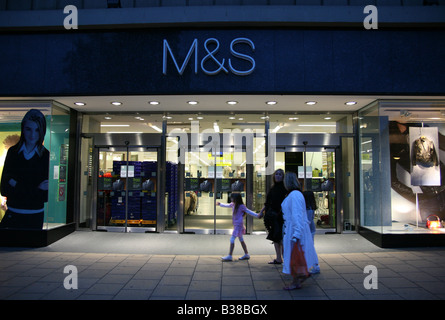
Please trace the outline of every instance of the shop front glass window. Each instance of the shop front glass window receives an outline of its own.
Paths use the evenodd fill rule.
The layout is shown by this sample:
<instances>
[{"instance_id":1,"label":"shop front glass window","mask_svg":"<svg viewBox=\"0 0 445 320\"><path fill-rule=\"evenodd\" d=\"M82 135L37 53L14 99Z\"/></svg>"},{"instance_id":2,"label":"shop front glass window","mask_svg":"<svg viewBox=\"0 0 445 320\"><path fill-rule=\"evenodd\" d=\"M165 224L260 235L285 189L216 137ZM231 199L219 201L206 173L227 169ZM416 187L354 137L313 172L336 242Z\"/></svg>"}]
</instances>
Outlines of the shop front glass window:
<instances>
[{"instance_id":1,"label":"shop front glass window","mask_svg":"<svg viewBox=\"0 0 445 320\"><path fill-rule=\"evenodd\" d=\"M123 134L128 133L136 134L143 133L162 133L162 123L163 119L162 114L134 113L111 113L89 114L83 115L82 128L82 133L119 133Z\"/></svg>"},{"instance_id":2,"label":"shop front glass window","mask_svg":"<svg viewBox=\"0 0 445 320\"><path fill-rule=\"evenodd\" d=\"M381 101L359 114L361 155L361 193L362 209L361 222L363 226L382 233L440 233L445 232L442 221L445 217L444 151L445 147L445 103L441 101Z\"/></svg>"},{"instance_id":3,"label":"shop front glass window","mask_svg":"<svg viewBox=\"0 0 445 320\"><path fill-rule=\"evenodd\" d=\"M48 123L50 132L49 147L50 152L49 175L48 201L45 221L47 229L62 225L67 223L67 206L68 176L69 136L70 116L68 110L61 106L53 104L51 111L51 117Z\"/></svg>"},{"instance_id":4,"label":"shop front glass window","mask_svg":"<svg viewBox=\"0 0 445 320\"><path fill-rule=\"evenodd\" d=\"M380 140L384 138L380 134L380 119L378 113L378 104L374 104L359 113L359 134L360 182L360 220L361 226L365 227L377 232L382 232L382 218L383 214L382 210L388 207L382 207L382 190L386 185L380 182L385 178L382 171L387 165L381 165L380 160ZM384 213L389 216L388 210ZM387 185L390 182L386 181Z\"/></svg>"},{"instance_id":5,"label":"shop front glass window","mask_svg":"<svg viewBox=\"0 0 445 320\"><path fill-rule=\"evenodd\" d=\"M69 110L54 102L15 102L3 102L0 106L0 121L1 125L0 138L0 172L2 176L0 198L1 202L0 215L1 220L0 227L12 229L50 229L67 223L66 200L66 195L68 179L69 121Z\"/></svg>"},{"instance_id":6,"label":"shop front glass window","mask_svg":"<svg viewBox=\"0 0 445 320\"><path fill-rule=\"evenodd\" d=\"M266 137L260 134L254 138L253 155L253 205L252 209L256 212L260 212L263 207L266 200L266 176L268 173L266 167ZM253 231L265 231L264 221L257 219L253 219Z\"/></svg>"},{"instance_id":7,"label":"shop front glass window","mask_svg":"<svg viewBox=\"0 0 445 320\"><path fill-rule=\"evenodd\" d=\"M184 230L193 232L224 233L231 229L231 210L217 206L217 202L224 203L230 202L230 193L239 191L245 204L252 208L255 204L256 198L248 197L256 191L247 192L248 170L258 169L257 176L261 177L261 164L254 168L252 161L247 162L254 150L252 148L258 148L257 152L264 153L261 142L256 139L253 134L259 130L264 133L264 120L260 119L259 115L239 114L169 114L167 120L167 134L182 135L190 139L184 149L180 151L184 156ZM247 145L246 140L236 140L237 134L252 137L252 144Z\"/></svg>"},{"instance_id":8,"label":"shop front glass window","mask_svg":"<svg viewBox=\"0 0 445 320\"><path fill-rule=\"evenodd\" d=\"M353 133L352 114L325 113L297 114L273 114L269 114L270 128L271 132L277 133L314 134L345 133Z\"/></svg>"}]
</instances>

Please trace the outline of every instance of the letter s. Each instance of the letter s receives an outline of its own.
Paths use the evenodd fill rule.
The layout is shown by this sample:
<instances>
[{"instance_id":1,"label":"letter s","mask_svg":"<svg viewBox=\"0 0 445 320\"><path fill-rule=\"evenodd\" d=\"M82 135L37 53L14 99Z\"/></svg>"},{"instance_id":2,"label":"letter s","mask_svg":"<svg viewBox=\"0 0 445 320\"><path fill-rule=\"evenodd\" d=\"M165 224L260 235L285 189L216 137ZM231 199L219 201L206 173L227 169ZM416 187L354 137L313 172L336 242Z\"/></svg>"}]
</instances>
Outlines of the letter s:
<instances>
[{"instance_id":1,"label":"letter s","mask_svg":"<svg viewBox=\"0 0 445 320\"><path fill-rule=\"evenodd\" d=\"M233 67L232 64L230 57L228 60L230 70L235 74L241 76L245 76L250 74L254 71L255 67L255 60L250 56L237 52L234 48L235 45L239 43L243 43L247 44L251 47L254 52L255 50L255 46L253 42L249 39L247 38L236 38L231 42L230 47L230 51L233 56L250 62L252 66L249 70L243 71L238 70Z\"/></svg>"}]
</instances>

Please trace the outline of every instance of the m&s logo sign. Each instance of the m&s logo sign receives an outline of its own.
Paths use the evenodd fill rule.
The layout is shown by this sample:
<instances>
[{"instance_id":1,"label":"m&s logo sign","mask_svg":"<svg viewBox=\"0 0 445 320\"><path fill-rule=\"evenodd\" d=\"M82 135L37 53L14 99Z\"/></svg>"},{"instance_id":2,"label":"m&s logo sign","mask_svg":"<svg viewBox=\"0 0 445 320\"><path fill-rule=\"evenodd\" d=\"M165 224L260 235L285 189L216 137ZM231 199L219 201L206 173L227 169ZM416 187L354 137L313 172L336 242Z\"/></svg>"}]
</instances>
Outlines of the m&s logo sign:
<instances>
[{"instance_id":1,"label":"m&s logo sign","mask_svg":"<svg viewBox=\"0 0 445 320\"><path fill-rule=\"evenodd\" d=\"M255 60L252 56L241 52L238 50L243 46L247 46L248 51L255 52L255 46L253 41L247 38L237 38L232 40L229 47L230 51L230 57L221 57L217 56L220 48L220 43L218 39L214 38L209 38L204 41L203 46L205 53L203 57L199 61L199 50L200 48L198 39L194 39L186 56L180 68L175 55L166 39L163 40L163 74L167 76L167 66L168 56L170 56L180 76L182 75L193 56L194 63L193 70L196 75L198 71L199 66L204 74L213 76L223 72L227 74L232 73L239 76L246 76L252 73L256 68ZM233 62L235 59L247 62L248 68L242 70L234 66Z\"/></svg>"}]
</instances>

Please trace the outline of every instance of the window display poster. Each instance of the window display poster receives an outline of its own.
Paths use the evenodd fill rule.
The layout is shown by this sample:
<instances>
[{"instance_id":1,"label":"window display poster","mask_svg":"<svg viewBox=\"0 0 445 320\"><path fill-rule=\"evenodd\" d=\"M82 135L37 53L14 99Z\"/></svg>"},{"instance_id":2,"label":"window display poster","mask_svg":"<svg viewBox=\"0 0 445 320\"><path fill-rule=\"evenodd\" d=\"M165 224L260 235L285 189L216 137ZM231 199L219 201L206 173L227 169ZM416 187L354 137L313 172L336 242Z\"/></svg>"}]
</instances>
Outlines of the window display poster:
<instances>
[{"instance_id":1,"label":"window display poster","mask_svg":"<svg viewBox=\"0 0 445 320\"><path fill-rule=\"evenodd\" d=\"M0 139L1 143L0 144L0 178L3 171L4 162L6 158L7 150L18 142L20 138L20 131L5 131L0 133ZM6 203L6 197L0 194L0 222L3 217L4 213L5 213L7 208ZM17 124L16 127L20 128L20 124ZM4 124L1 125L4 126Z\"/></svg>"},{"instance_id":2,"label":"window display poster","mask_svg":"<svg viewBox=\"0 0 445 320\"><path fill-rule=\"evenodd\" d=\"M43 144L47 128L45 115L39 109L30 109L23 117L21 123L21 132L19 140L17 144L9 146L3 165L3 170L1 176L1 188L2 196L7 198L6 207L9 214L5 214L0 224L0 228L11 228L42 229L43 224L45 217L45 205L48 201L48 189L50 185L48 180L50 155L49 151ZM16 218L20 214L20 210L32 210L33 214L21 214L20 220ZM28 158L22 150L28 150L32 152ZM34 131L37 134L29 134ZM25 185L20 187L20 183Z\"/></svg>"},{"instance_id":3,"label":"window display poster","mask_svg":"<svg viewBox=\"0 0 445 320\"><path fill-rule=\"evenodd\" d=\"M414 186L441 186L440 160L439 157L438 131L438 127L410 127L409 130L410 152L411 174L411 184Z\"/></svg>"}]
</instances>

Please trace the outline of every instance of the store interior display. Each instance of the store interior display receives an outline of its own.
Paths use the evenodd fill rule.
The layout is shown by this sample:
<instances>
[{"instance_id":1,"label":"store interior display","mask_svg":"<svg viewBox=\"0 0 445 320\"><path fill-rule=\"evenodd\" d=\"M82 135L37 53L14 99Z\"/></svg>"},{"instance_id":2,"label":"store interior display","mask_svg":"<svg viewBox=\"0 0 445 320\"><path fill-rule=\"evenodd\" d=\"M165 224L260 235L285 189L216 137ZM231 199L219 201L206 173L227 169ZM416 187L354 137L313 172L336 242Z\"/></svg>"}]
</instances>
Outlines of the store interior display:
<instances>
[{"instance_id":1,"label":"store interior display","mask_svg":"<svg viewBox=\"0 0 445 320\"><path fill-rule=\"evenodd\" d=\"M100 172L98 183L98 207L97 222L98 226L123 226L126 222L126 208L128 205L127 212L127 225L142 226L151 226L156 224L157 214L156 180L157 170L157 163L153 161L132 161L114 160L112 163L112 168Z\"/></svg>"},{"instance_id":2,"label":"store interior display","mask_svg":"<svg viewBox=\"0 0 445 320\"><path fill-rule=\"evenodd\" d=\"M364 227L373 231L384 234L428 234L445 233L443 222L445 218L445 166L444 161L445 139L444 114L443 103L435 102L402 102L382 101L370 107L359 115L361 167L361 198L363 202L361 209L361 222ZM429 220L436 215L439 227L432 229L428 228ZM376 136L375 132L381 132L380 136Z\"/></svg>"},{"instance_id":3,"label":"store interior display","mask_svg":"<svg viewBox=\"0 0 445 320\"><path fill-rule=\"evenodd\" d=\"M392 222L394 226L398 223L407 224L413 227L427 229L427 218L433 214L441 220L445 219L445 187L443 183L445 166L439 156L440 148L439 142L444 140L444 135L439 131L437 125L429 123L389 121L390 130L391 174L391 183L393 195L392 200ZM403 213L400 208L407 208Z\"/></svg>"},{"instance_id":4,"label":"store interior display","mask_svg":"<svg viewBox=\"0 0 445 320\"><path fill-rule=\"evenodd\" d=\"M256 192L254 192L253 203L253 210L257 212L258 212L263 208L266 197L266 181L265 176L261 170L261 168L257 168L254 174L254 181L253 185Z\"/></svg>"},{"instance_id":5,"label":"store interior display","mask_svg":"<svg viewBox=\"0 0 445 320\"><path fill-rule=\"evenodd\" d=\"M168 161L167 160L166 173L166 195L167 199L166 204L166 223L167 227L175 224L177 220L178 210L178 164Z\"/></svg>"},{"instance_id":6,"label":"store interior display","mask_svg":"<svg viewBox=\"0 0 445 320\"><path fill-rule=\"evenodd\" d=\"M335 208L336 193L335 188L335 153L331 151L321 151L317 152L306 152L306 179L305 176L303 161L304 157L304 152L298 152L300 155L294 153L286 152L276 153L276 165L277 169L281 166L286 168L286 170L297 170L299 181L305 191L313 191L317 205L317 209L314 213L314 221L317 227L325 229L335 228L336 209Z\"/></svg>"},{"instance_id":7,"label":"store interior display","mask_svg":"<svg viewBox=\"0 0 445 320\"><path fill-rule=\"evenodd\" d=\"M441 182L441 174L439 164L439 155L437 151L438 139L438 127L409 127L409 135L411 150L411 184L414 186L440 186Z\"/></svg>"},{"instance_id":8,"label":"store interior display","mask_svg":"<svg viewBox=\"0 0 445 320\"><path fill-rule=\"evenodd\" d=\"M184 192L185 205L184 206L184 229L188 231L199 232L199 230L226 229L232 228L231 223L231 211L215 205L217 200L224 203L230 202L230 194L233 192L239 192L242 196L244 203L246 203L246 185L245 166L241 165L235 164L238 160L232 152L218 153L204 152L194 153L190 152L185 167ZM244 157L243 153L240 158Z\"/></svg>"},{"instance_id":9,"label":"store interior display","mask_svg":"<svg viewBox=\"0 0 445 320\"><path fill-rule=\"evenodd\" d=\"M214 218L218 227L224 225L224 219L230 218L230 212L214 206L215 201L230 202L230 193L235 192L240 192L246 204L246 185L245 168L241 166L229 166L229 162L216 167L216 178L214 174L215 166L208 162L209 166L194 164L186 165L185 180L185 201L184 212L186 221L185 229L214 228ZM318 201L318 208L315 214L315 222L318 228L329 229L335 225L335 168L333 152L308 152L308 158L312 161L314 170L311 169L311 177L307 179L309 190L314 191ZM253 185L252 210L258 212L263 208L266 197L266 176L263 172L265 168L254 166ZM277 153L275 167L280 167L285 162L284 155ZM264 223L260 221L254 221L256 231L264 230ZM231 224L227 223L227 229Z\"/></svg>"}]
</instances>

